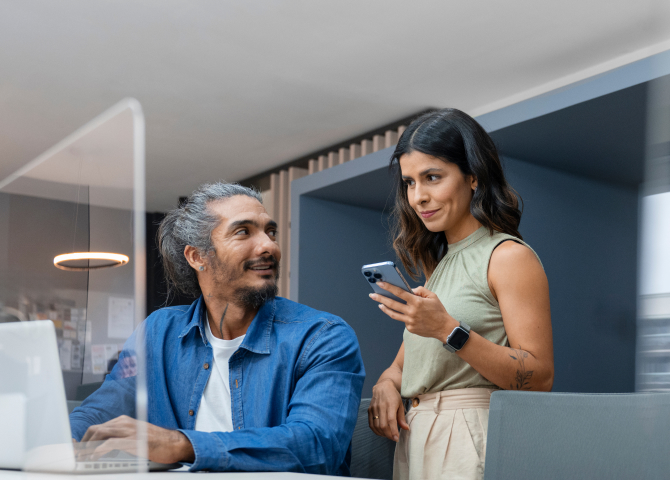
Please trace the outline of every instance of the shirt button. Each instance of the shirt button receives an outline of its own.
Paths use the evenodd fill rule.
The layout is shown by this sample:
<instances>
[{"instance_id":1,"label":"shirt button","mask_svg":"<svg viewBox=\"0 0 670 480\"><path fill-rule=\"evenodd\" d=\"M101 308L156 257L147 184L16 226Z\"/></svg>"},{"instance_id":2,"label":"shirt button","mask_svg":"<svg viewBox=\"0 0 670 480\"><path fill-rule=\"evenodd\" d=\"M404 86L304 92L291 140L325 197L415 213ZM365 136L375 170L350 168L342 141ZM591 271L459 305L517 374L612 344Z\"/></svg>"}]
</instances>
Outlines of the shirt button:
<instances>
[{"instance_id":1,"label":"shirt button","mask_svg":"<svg viewBox=\"0 0 670 480\"><path fill-rule=\"evenodd\" d=\"M204 365L204 369L207 370L209 369L209 363L205 363Z\"/></svg>"},{"instance_id":2,"label":"shirt button","mask_svg":"<svg viewBox=\"0 0 670 480\"><path fill-rule=\"evenodd\" d=\"M419 399L415 397L412 401L412 405L413 407L417 407L420 403L420 401Z\"/></svg>"},{"instance_id":3,"label":"shirt button","mask_svg":"<svg viewBox=\"0 0 670 480\"><path fill-rule=\"evenodd\" d=\"M189 410L189 416L193 416L194 415L194 411L193 410Z\"/></svg>"}]
</instances>

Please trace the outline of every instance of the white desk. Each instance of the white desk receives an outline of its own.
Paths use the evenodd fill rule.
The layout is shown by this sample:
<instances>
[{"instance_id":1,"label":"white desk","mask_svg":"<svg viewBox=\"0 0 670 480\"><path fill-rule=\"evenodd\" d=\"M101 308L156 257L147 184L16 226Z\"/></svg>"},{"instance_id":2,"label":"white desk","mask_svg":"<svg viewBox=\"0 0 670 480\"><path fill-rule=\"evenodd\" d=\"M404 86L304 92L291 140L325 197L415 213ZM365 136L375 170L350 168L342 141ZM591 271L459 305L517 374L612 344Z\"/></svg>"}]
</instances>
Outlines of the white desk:
<instances>
[{"instance_id":1,"label":"white desk","mask_svg":"<svg viewBox=\"0 0 670 480\"><path fill-rule=\"evenodd\" d=\"M73 474L54 474L4 470L0 470L0 480L63 480L67 479L78 480L86 479L107 480L190 480L185 477L198 474L185 471L153 472L148 473L98 474L91 475ZM208 472L206 480L293 480L321 480L329 478L342 478L328 476L282 472L250 472L246 473L232 472Z\"/></svg>"}]
</instances>

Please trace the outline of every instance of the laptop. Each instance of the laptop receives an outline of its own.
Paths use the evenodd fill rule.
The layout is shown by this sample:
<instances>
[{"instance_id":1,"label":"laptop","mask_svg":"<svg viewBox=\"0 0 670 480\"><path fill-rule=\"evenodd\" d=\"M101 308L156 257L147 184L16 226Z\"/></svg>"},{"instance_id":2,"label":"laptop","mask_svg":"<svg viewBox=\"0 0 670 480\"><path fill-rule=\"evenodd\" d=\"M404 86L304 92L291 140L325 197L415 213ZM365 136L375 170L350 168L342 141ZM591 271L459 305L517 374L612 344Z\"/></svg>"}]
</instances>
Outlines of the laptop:
<instances>
[{"instance_id":1,"label":"laptop","mask_svg":"<svg viewBox=\"0 0 670 480\"><path fill-rule=\"evenodd\" d=\"M60 364L56 334L53 322L46 320L23 322L0 323L0 468L48 472L87 473L131 472L180 468L180 464L161 464L138 458L124 452L115 451L107 458L80 462L76 457L69 421L64 384Z\"/></svg>"}]
</instances>

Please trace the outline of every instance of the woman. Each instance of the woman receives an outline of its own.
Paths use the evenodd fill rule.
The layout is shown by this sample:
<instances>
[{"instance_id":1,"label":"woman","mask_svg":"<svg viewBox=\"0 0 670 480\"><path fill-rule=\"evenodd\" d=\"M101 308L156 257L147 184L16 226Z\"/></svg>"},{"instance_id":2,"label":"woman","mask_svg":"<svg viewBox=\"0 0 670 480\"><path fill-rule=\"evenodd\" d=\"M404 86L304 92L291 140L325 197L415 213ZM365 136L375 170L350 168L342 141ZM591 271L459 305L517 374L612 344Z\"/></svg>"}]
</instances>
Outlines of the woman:
<instances>
[{"instance_id":1,"label":"woman","mask_svg":"<svg viewBox=\"0 0 670 480\"><path fill-rule=\"evenodd\" d=\"M493 140L473 118L453 108L422 115L402 134L390 163L396 170L396 189L394 249L413 279L423 274L428 282L411 295L392 285L377 284L406 301L405 305L375 294L370 296L389 317L405 323L406 329L397 357L376 383L369 411L369 425L375 433L398 442L394 462L394 479L483 478L490 394L497 389L549 391L553 383L553 351L548 282L538 257L517 232L521 216L516 192L507 184ZM402 398L411 399L406 416Z\"/></svg>"}]
</instances>

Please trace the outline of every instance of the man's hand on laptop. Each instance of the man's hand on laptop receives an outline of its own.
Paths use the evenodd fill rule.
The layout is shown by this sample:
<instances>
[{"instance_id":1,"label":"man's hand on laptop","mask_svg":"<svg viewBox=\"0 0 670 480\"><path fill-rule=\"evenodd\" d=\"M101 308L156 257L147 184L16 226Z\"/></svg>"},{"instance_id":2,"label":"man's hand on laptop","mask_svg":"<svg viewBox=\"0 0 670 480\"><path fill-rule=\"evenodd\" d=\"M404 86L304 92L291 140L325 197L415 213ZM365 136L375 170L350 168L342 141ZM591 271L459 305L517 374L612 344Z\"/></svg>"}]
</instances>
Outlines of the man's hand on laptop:
<instances>
[{"instance_id":1,"label":"man's hand on laptop","mask_svg":"<svg viewBox=\"0 0 670 480\"><path fill-rule=\"evenodd\" d=\"M138 452L137 432L140 422L146 426L148 460L160 463L194 462L195 456L192 445L185 435L178 431L165 429L148 423L144 423L127 416L121 416L105 423L89 427L81 441L77 446L77 456L79 460L95 460L114 450L121 450L137 456Z\"/></svg>"}]
</instances>

